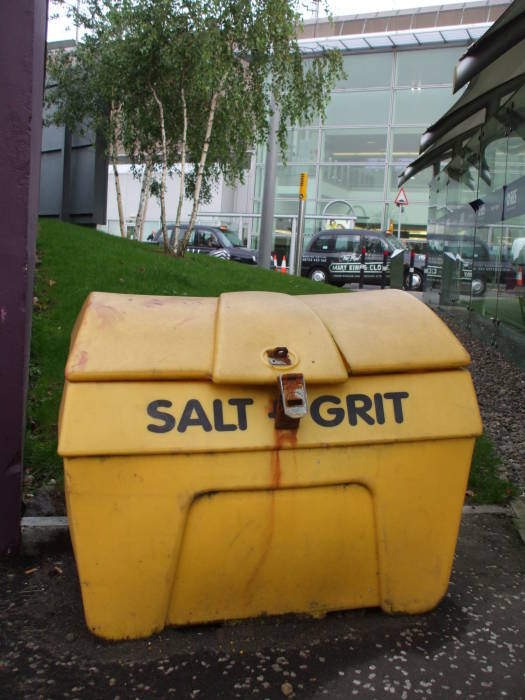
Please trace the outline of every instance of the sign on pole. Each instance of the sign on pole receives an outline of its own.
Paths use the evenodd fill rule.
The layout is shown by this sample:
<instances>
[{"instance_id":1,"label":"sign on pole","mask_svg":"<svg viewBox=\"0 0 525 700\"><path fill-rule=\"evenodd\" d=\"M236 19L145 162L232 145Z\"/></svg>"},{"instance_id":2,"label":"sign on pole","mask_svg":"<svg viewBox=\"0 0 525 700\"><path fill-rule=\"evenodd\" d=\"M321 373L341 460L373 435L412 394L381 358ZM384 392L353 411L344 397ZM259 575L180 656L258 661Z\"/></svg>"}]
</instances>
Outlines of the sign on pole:
<instances>
[{"instance_id":1,"label":"sign on pole","mask_svg":"<svg viewBox=\"0 0 525 700\"><path fill-rule=\"evenodd\" d=\"M293 269L296 276L300 276L301 274L303 244L306 200L307 193L308 173L303 171L300 175L299 196L299 210L297 224L296 239L294 249L295 256Z\"/></svg>"},{"instance_id":2,"label":"sign on pole","mask_svg":"<svg viewBox=\"0 0 525 700\"><path fill-rule=\"evenodd\" d=\"M403 186L399 191L395 199L395 204L398 206L407 206L408 204L408 200L405 192Z\"/></svg>"},{"instance_id":3,"label":"sign on pole","mask_svg":"<svg viewBox=\"0 0 525 700\"><path fill-rule=\"evenodd\" d=\"M305 201L307 192L308 174L307 172L303 172L300 174L300 178L299 197L300 201Z\"/></svg>"}]
</instances>

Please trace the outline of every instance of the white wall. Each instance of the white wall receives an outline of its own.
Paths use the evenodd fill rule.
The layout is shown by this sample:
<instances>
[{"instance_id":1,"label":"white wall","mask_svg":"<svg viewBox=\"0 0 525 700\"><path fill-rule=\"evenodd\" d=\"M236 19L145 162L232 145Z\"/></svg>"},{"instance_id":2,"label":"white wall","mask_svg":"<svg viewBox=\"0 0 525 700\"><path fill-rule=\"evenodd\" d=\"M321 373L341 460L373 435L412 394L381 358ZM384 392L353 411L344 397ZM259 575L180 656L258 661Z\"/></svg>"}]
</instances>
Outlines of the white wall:
<instances>
[{"instance_id":1,"label":"white wall","mask_svg":"<svg viewBox=\"0 0 525 700\"><path fill-rule=\"evenodd\" d=\"M128 225L134 225L140 195L141 181L133 176L129 165L119 165L118 169L124 212ZM120 235L118 211L113 170L111 166L108 172L107 219L106 226L100 228L116 235ZM168 222L175 221L180 189L180 176L176 174L168 177L167 183L166 206L166 216ZM160 225L160 204L157 198L150 197L147 210L144 231L145 236ZM222 204L224 187L221 180L214 190L210 204L200 204L199 213L212 212L218 212L223 210ZM191 214L192 200L184 199L181 220L188 221ZM232 197L229 194L228 200Z\"/></svg>"}]
</instances>

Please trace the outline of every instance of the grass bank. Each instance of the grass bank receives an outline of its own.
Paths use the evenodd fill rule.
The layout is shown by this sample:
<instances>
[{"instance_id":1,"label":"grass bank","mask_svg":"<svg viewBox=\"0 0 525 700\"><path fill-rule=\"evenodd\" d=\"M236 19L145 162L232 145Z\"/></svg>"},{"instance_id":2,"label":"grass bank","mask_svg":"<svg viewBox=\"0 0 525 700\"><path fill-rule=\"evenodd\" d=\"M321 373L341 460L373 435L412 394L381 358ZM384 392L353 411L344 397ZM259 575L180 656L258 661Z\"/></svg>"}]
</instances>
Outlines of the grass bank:
<instances>
[{"instance_id":1,"label":"grass bank","mask_svg":"<svg viewBox=\"0 0 525 700\"><path fill-rule=\"evenodd\" d=\"M252 266L220 260L207 256L188 254L183 260L165 256L159 247L122 239L89 229L52 220L41 220L39 228L35 285L26 437L24 462L27 470L32 476L35 486L53 479L60 481L62 477L62 463L56 452L58 410L63 387L64 371L73 324L88 294L92 291L160 295L217 296L223 292L247 290L274 291L292 294L331 293L340 291L328 285L321 286L306 279L275 273Z\"/></svg>"}]
</instances>

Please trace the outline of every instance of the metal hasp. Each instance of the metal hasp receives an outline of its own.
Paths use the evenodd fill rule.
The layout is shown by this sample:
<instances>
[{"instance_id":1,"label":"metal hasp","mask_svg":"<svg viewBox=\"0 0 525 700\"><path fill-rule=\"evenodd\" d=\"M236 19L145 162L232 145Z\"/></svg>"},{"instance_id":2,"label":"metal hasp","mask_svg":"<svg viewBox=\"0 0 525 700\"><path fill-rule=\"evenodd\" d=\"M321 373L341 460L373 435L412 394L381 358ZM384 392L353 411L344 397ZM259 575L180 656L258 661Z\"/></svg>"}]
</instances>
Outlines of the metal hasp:
<instances>
[{"instance_id":1,"label":"metal hasp","mask_svg":"<svg viewBox=\"0 0 525 700\"><path fill-rule=\"evenodd\" d=\"M268 351L268 360L271 366L287 366L291 365L291 360L289 354L288 347L280 346Z\"/></svg>"},{"instance_id":2,"label":"metal hasp","mask_svg":"<svg viewBox=\"0 0 525 700\"><path fill-rule=\"evenodd\" d=\"M298 428L300 419L306 416L308 412L308 405L306 387L303 373L291 373L278 376L278 384L280 392L275 412L275 427L278 429L289 429L294 430Z\"/></svg>"}]
</instances>

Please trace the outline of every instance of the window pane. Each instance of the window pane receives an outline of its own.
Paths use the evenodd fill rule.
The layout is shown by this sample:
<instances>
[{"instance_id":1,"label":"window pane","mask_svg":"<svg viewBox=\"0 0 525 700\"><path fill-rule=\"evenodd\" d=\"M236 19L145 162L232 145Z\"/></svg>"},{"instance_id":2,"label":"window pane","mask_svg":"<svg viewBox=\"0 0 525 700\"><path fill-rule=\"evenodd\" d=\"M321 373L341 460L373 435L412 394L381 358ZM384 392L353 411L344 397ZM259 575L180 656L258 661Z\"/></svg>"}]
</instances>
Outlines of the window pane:
<instances>
[{"instance_id":1,"label":"window pane","mask_svg":"<svg viewBox=\"0 0 525 700\"><path fill-rule=\"evenodd\" d=\"M429 186L434 172L431 167L422 171L411 178L403 185L409 204L413 202L427 202L429 198ZM394 200L399 190L397 179L399 175L403 172L405 165L398 165L394 164L389 167L389 182L388 199L392 201Z\"/></svg>"},{"instance_id":2,"label":"window pane","mask_svg":"<svg viewBox=\"0 0 525 700\"><path fill-rule=\"evenodd\" d=\"M298 216L299 206L298 194L295 199L283 200L279 199L275 201L275 215L280 215L284 214L294 216ZM306 203L305 214L313 214L315 210L315 205L313 200L308 200Z\"/></svg>"},{"instance_id":3,"label":"window pane","mask_svg":"<svg viewBox=\"0 0 525 700\"><path fill-rule=\"evenodd\" d=\"M318 132L317 128L308 130L295 130L288 132L287 162L313 162L317 161Z\"/></svg>"},{"instance_id":4,"label":"window pane","mask_svg":"<svg viewBox=\"0 0 525 700\"><path fill-rule=\"evenodd\" d=\"M266 152L267 148L265 144L258 144L256 150L256 160L257 164L262 164L265 162Z\"/></svg>"},{"instance_id":5,"label":"window pane","mask_svg":"<svg viewBox=\"0 0 525 700\"><path fill-rule=\"evenodd\" d=\"M351 234L349 235L337 235L335 238L335 251L338 252L345 253L360 252L360 235Z\"/></svg>"},{"instance_id":6,"label":"window pane","mask_svg":"<svg viewBox=\"0 0 525 700\"><path fill-rule=\"evenodd\" d=\"M318 202L317 210L321 215L324 211L327 216L332 217L338 221L344 220L346 216L356 216L355 228L366 229L378 229L382 227L384 206L382 201L376 201L372 202L364 201L359 197L353 198L350 193L345 199L350 203L352 209L350 210L347 205L340 203L331 204L327 201L323 201ZM319 220L319 226L323 228L327 228L329 224L329 220L325 219L324 221ZM330 204L327 210L325 211L327 204Z\"/></svg>"},{"instance_id":7,"label":"window pane","mask_svg":"<svg viewBox=\"0 0 525 700\"><path fill-rule=\"evenodd\" d=\"M394 124L421 124L426 127L444 114L458 98L451 93L451 88L435 88L429 89L399 90L395 91L393 121Z\"/></svg>"},{"instance_id":8,"label":"window pane","mask_svg":"<svg viewBox=\"0 0 525 700\"><path fill-rule=\"evenodd\" d=\"M418 157L420 140L422 134L425 130L425 128L408 129L404 128L394 128L391 132L391 151L390 156L391 160L396 160L401 161L406 160L406 164Z\"/></svg>"},{"instance_id":9,"label":"window pane","mask_svg":"<svg viewBox=\"0 0 525 700\"><path fill-rule=\"evenodd\" d=\"M341 80L336 83L336 88L347 88L389 87L391 83L392 65L392 52L384 53L348 56L343 57L343 63L344 69L347 75L346 79Z\"/></svg>"},{"instance_id":10,"label":"window pane","mask_svg":"<svg viewBox=\"0 0 525 700\"><path fill-rule=\"evenodd\" d=\"M386 152L386 131L377 129L340 129L336 130L323 130L321 160L325 162L338 161L384 161Z\"/></svg>"},{"instance_id":11,"label":"window pane","mask_svg":"<svg viewBox=\"0 0 525 700\"><path fill-rule=\"evenodd\" d=\"M364 163L359 164L320 166L320 180L319 197L324 199L347 198L360 200L365 199L377 199L383 197L385 169L383 165L379 166Z\"/></svg>"},{"instance_id":12,"label":"window pane","mask_svg":"<svg viewBox=\"0 0 525 700\"><path fill-rule=\"evenodd\" d=\"M330 126L334 125L387 124L388 120L390 95L390 91L372 91L370 92L342 93L333 93L327 109L325 125Z\"/></svg>"},{"instance_id":13,"label":"window pane","mask_svg":"<svg viewBox=\"0 0 525 700\"><path fill-rule=\"evenodd\" d=\"M263 187L264 177L264 167L256 166L255 181L254 198L258 199L262 198Z\"/></svg>"},{"instance_id":14,"label":"window pane","mask_svg":"<svg viewBox=\"0 0 525 700\"><path fill-rule=\"evenodd\" d=\"M413 51L402 51L397 53L396 74L396 86L414 86L427 85L452 84L455 65L465 51L465 47L452 47L454 48L432 49Z\"/></svg>"},{"instance_id":15,"label":"window pane","mask_svg":"<svg viewBox=\"0 0 525 700\"><path fill-rule=\"evenodd\" d=\"M302 172L308 172L308 183L307 198L314 198L316 189L316 167L304 165L285 166L277 166L276 187L276 197L296 197L298 200L299 192L300 176Z\"/></svg>"},{"instance_id":16,"label":"window pane","mask_svg":"<svg viewBox=\"0 0 525 700\"><path fill-rule=\"evenodd\" d=\"M364 236L364 246L367 253L372 254L378 255L382 255L383 250L387 248L386 244L382 240L378 238L369 236Z\"/></svg>"},{"instance_id":17,"label":"window pane","mask_svg":"<svg viewBox=\"0 0 525 700\"><path fill-rule=\"evenodd\" d=\"M428 215L428 208L426 204L409 204L409 206L403 208L403 212L401 216L401 234L405 237L409 237L413 234L421 233L426 231ZM393 203L387 205L387 227L392 223L394 235L397 235L400 212L400 208L395 206Z\"/></svg>"},{"instance_id":18,"label":"window pane","mask_svg":"<svg viewBox=\"0 0 525 700\"><path fill-rule=\"evenodd\" d=\"M335 236L328 234L319 236L312 246L311 250L318 252L332 252L334 248L334 244Z\"/></svg>"}]
</instances>

